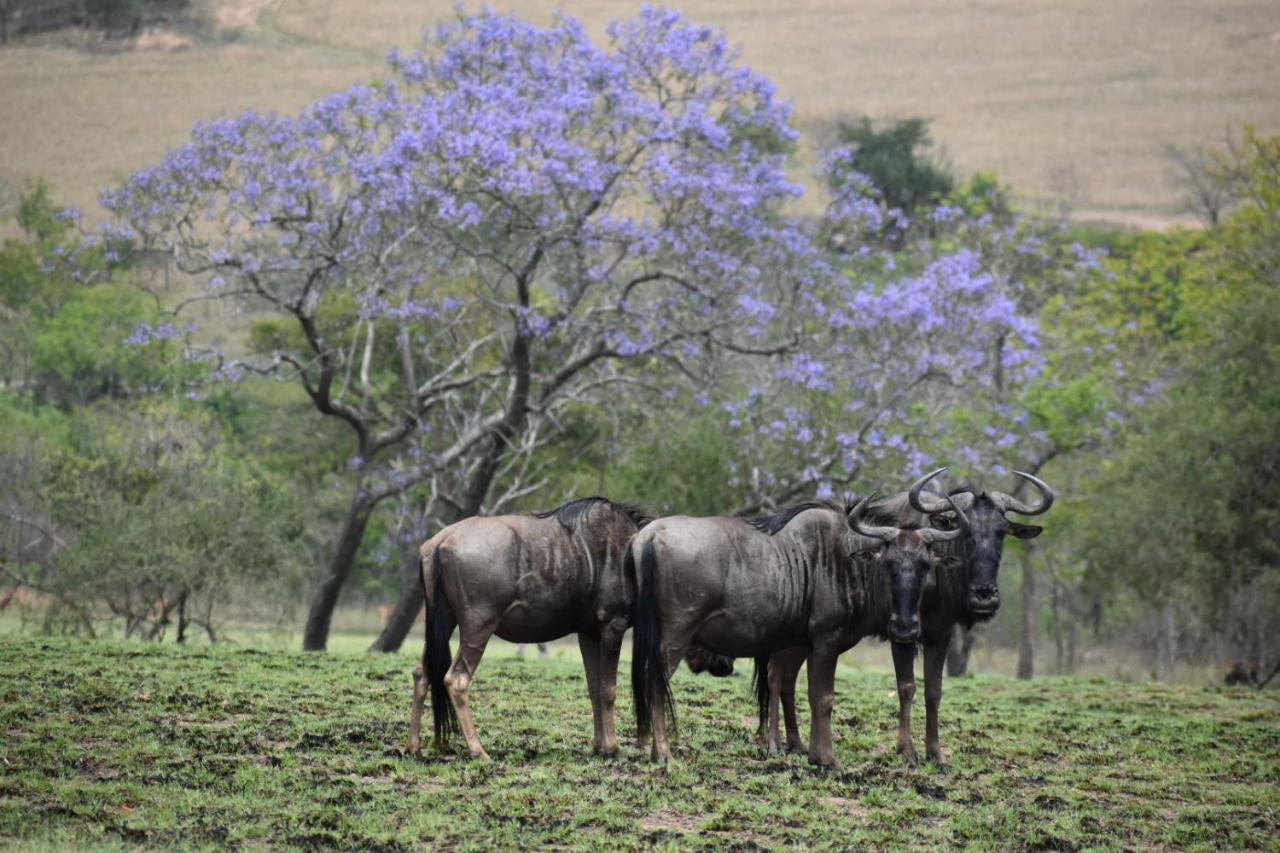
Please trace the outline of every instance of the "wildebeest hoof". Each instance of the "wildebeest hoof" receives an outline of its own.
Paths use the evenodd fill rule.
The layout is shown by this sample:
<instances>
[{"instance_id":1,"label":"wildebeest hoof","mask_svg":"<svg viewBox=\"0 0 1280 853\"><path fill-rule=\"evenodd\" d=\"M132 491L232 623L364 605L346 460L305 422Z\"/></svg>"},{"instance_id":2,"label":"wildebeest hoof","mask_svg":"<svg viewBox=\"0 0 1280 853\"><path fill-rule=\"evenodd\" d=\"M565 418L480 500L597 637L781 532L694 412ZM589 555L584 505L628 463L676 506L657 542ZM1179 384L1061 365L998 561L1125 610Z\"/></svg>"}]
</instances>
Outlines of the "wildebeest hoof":
<instances>
[{"instance_id":1,"label":"wildebeest hoof","mask_svg":"<svg viewBox=\"0 0 1280 853\"><path fill-rule=\"evenodd\" d=\"M926 747L927 759L940 765L945 765L946 762L945 755L940 746Z\"/></svg>"},{"instance_id":2,"label":"wildebeest hoof","mask_svg":"<svg viewBox=\"0 0 1280 853\"><path fill-rule=\"evenodd\" d=\"M904 745L900 743L897 749L898 753L903 756L904 759L909 766L916 766L919 762L918 755L913 745L909 744Z\"/></svg>"},{"instance_id":3,"label":"wildebeest hoof","mask_svg":"<svg viewBox=\"0 0 1280 853\"><path fill-rule=\"evenodd\" d=\"M811 753L809 756L809 762L824 771L837 771L841 769L839 763L834 756L817 756Z\"/></svg>"},{"instance_id":4,"label":"wildebeest hoof","mask_svg":"<svg viewBox=\"0 0 1280 853\"><path fill-rule=\"evenodd\" d=\"M766 749L766 756L773 757L778 755L781 753L781 749L779 745L774 743L768 743Z\"/></svg>"},{"instance_id":5,"label":"wildebeest hoof","mask_svg":"<svg viewBox=\"0 0 1280 853\"><path fill-rule=\"evenodd\" d=\"M790 754L799 754L808 752L808 747L803 741L797 741L792 743L788 743L786 751Z\"/></svg>"},{"instance_id":6,"label":"wildebeest hoof","mask_svg":"<svg viewBox=\"0 0 1280 853\"><path fill-rule=\"evenodd\" d=\"M488 763L492 761L491 757L482 748L477 752L471 752L470 757L474 760Z\"/></svg>"}]
</instances>

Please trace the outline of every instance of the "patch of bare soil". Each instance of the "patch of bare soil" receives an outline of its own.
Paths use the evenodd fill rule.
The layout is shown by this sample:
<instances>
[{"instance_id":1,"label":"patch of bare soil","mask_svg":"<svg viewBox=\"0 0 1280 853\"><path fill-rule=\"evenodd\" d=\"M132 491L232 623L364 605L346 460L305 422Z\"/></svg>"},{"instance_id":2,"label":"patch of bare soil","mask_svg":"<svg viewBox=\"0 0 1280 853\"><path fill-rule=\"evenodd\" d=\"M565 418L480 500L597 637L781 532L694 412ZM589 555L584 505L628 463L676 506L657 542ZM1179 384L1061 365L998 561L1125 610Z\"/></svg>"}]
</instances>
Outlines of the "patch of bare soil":
<instances>
[{"instance_id":1,"label":"patch of bare soil","mask_svg":"<svg viewBox=\"0 0 1280 853\"><path fill-rule=\"evenodd\" d=\"M673 832L682 834L699 832L699 819L691 816L664 810L647 815L641 822L641 829L646 832Z\"/></svg>"},{"instance_id":2,"label":"patch of bare soil","mask_svg":"<svg viewBox=\"0 0 1280 853\"><path fill-rule=\"evenodd\" d=\"M869 810L857 800L848 798L838 797L821 797L818 801L835 809L843 813L859 819L866 819L869 815Z\"/></svg>"},{"instance_id":3,"label":"patch of bare soil","mask_svg":"<svg viewBox=\"0 0 1280 853\"><path fill-rule=\"evenodd\" d=\"M157 29L147 29L134 40L134 49L144 51L174 52L191 48L193 44L191 39L173 32Z\"/></svg>"},{"instance_id":4,"label":"patch of bare soil","mask_svg":"<svg viewBox=\"0 0 1280 853\"><path fill-rule=\"evenodd\" d=\"M218 26L225 28L243 28L255 25L260 14L274 0L225 0L215 6L214 19Z\"/></svg>"}]
</instances>

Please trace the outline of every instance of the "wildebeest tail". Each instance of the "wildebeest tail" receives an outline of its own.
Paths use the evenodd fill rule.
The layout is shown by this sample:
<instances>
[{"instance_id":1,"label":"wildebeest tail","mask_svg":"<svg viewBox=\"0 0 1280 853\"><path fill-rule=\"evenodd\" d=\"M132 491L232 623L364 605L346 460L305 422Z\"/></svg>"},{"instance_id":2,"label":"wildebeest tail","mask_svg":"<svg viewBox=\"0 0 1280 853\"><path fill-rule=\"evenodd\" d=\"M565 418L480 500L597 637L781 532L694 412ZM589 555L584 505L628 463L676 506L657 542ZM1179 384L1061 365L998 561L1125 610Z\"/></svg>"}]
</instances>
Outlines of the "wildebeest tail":
<instances>
[{"instance_id":1,"label":"wildebeest tail","mask_svg":"<svg viewBox=\"0 0 1280 853\"><path fill-rule=\"evenodd\" d=\"M751 686L755 696L758 713L758 732L763 733L767 730L770 695L769 676L768 672L769 662L769 655L759 655L754 658L754 665Z\"/></svg>"},{"instance_id":2,"label":"wildebeest tail","mask_svg":"<svg viewBox=\"0 0 1280 853\"><path fill-rule=\"evenodd\" d=\"M666 714L669 730L674 733L676 724L674 704L666 674L662 651L662 633L657 609L654 576L655 557L653 541L650 537L642 547L638 568L635 564L634 545L628 548L624 564L624 571L635 580L636 594L633 610L632 689L635 706L638 733L643 735L651 731L653 710L650 704L651 697L658 697Z\"/></svg>"},{"instance_id":3,"label":"wildebeest tail","mask_svg":"<svg viewBox=\"0 0 1280 853\"><path fill-rule=\"evenodd\" d=\"M458 733L460 729L444 680L453 660L449 644L455 625L455 620L443 588L441 551L437 548L432 555L433 594L428 605L423 661L423 666L430 688L435 738L438 747L446 744L451 733ZM426 591L425 573L423 577L424 595Z\"/></svg>"}]
</instances>

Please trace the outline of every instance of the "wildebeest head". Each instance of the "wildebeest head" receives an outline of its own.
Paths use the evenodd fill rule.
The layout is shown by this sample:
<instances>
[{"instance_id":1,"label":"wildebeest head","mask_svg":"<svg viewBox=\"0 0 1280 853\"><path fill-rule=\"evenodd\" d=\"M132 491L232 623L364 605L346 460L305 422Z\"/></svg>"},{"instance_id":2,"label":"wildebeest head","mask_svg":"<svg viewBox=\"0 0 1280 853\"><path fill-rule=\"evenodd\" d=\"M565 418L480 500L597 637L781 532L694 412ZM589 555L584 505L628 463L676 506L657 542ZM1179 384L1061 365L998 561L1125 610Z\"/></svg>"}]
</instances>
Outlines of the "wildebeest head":
<instances>
[{"instance_id":1,"label":"wildebeest head","mask_svg":"<svg viewBox=\"0 0 1280 853\"><path fill-rule=\"evenodd\" d=\"M1001 492L975 492L969 489L956 490L951 495L944 497L921 492L924 485L947 469L941 468L920 478L909 490L909 502L914 509L931 517L949 519L965 534L962 542L963 554L969 569L967 606L975 616L986 618L994 615L999 605L997 579L1004 539L1010 535L1022 539L1032 539L1039 535L1043 527L1009 521L1004 515L1010 511L1029 516L1043 514L1052 506L1055 496L1053 490L1040 479L1022 472L1013 472L1040 492L1040 502L1029 504Z\"/></svg>"},{"instance_id":2,"label":"wildebeest head","mask_svg":"<svg viewBox=\"0 0 1280 853\"><path fill-rule=\"evenodd\" d=\"M890 614L887 627L888 638L893 642L914 643L920 638L920 607L929 571L933 567L936 557L931 545L956 539L964 532L957 526L950 530L922 527L916 529L862 524L862 518L874 495L860 501L849 513L850 528L860 536L881 542L881 546L864 556L880 565L888 574L890 582ZM957 515L964 515L956 508Z\"/></svg>"}]
</instances>

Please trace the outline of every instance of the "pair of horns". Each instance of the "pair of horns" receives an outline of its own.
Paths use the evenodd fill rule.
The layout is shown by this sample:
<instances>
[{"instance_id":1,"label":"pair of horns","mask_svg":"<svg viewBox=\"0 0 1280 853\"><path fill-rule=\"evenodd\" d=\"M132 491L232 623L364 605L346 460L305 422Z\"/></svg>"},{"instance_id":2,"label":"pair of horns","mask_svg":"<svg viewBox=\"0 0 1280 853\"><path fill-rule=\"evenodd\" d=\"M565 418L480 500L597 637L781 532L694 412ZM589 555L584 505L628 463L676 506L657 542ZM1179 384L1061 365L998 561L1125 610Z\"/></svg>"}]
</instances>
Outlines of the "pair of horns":
<instances>
[{"instance_id":1,"label":"pair of horns","mask_svg":"<svg viewBox=\"0 0 1280 853\"><path fill-rule=\"evenodd\" d=\"M863 525L861 520L871 502L877 497L874 493L859 501L850 514L850 525L855 532L865 537L879 539L886 542L894 541L905 530L894 526L873 526ZM926 546L937 542L955 540L967 527L967 519L954 530L947 531L926 527L914 530ZM958 507L947 496L946 501L956 513L958 518L964 518Z\"/></svg>"},{"instance_id":2,"label":"pair of horns","mask_svg":"<svg viewBox=\"0 0 1280 853\"><path fill-rule=\"evenodd\" d=\"M1038 504L1029 504L1002 492L989 492L988 497L1001 513L1014 512L1025 515L1038 515L1047 512L1054 502L1055 494L1045 482L1035 476L1015 470L1014 474L1029 483L1039 491L1041 498ZM913 483L908 492L910 504L916 511L927 514L955 511L962 527L967 526L967 521L949 495L944 500L933 495L922 493L923 487L930 481L949 469L942 467L923 476ZM971 506L974 495L967 491L959 494L969 499L960 502Z\"/></svg>"}]
</instances>

